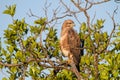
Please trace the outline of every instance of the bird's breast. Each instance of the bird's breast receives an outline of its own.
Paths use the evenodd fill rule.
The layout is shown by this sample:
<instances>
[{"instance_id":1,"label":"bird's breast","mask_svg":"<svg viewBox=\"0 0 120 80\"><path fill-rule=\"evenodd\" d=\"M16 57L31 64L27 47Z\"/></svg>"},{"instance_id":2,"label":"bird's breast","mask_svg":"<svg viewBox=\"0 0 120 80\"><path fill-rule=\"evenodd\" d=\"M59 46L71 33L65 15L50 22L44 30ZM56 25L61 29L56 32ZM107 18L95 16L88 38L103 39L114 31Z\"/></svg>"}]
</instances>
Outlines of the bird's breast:
<instances>
[{"instance_id":1,"label":"bird's breast","mask_svg":"<svg viewBox=\"0 0 120 80\"><path fill-rule=\"evenodd\" d=\"M62 49L62 52L64 56L68 56L69 55L69 51L64 49ZM62 48L62 47L61 46L61 48Z\"/></svg>"},{"instance_id":2,"label":"bird's breast","mask_svg":"<svg viewBox=\"0 0 120 80\"><path fill-rule=\"evenodd\" d=\"M60 40L60 44L61 50L64 55L64 56L68 56L70 52L69 49L69 47L66 41L67 41L66 38L67 38L67 34L65 34L61 36Z\"/></svg>"}]
</instances>

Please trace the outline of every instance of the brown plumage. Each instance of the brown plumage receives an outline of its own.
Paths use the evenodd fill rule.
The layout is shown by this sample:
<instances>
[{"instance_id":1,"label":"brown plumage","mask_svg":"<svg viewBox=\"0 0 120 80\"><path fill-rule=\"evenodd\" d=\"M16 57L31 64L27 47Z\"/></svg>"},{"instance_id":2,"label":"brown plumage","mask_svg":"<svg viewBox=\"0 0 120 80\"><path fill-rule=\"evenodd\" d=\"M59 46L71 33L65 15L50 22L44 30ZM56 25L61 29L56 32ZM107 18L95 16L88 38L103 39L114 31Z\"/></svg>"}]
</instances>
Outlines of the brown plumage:
<instances>
[{"instance_id":1,"label":"brown plumage","mask_svg":"<svg viewBox=\"0 0 120 80\"><path fill-rule=\"evenodd\" d=\"M75 64L78 70L79 71L80 71L79 67L80 59L80 53L81 55L80 50L80 39L76 31L73 29L74 23L72 20L65 20L62 26L61 36L60 41L60 47L62 52L65 57L66 55L71 63L72 60Z\"/></svg>"}]
</instances>

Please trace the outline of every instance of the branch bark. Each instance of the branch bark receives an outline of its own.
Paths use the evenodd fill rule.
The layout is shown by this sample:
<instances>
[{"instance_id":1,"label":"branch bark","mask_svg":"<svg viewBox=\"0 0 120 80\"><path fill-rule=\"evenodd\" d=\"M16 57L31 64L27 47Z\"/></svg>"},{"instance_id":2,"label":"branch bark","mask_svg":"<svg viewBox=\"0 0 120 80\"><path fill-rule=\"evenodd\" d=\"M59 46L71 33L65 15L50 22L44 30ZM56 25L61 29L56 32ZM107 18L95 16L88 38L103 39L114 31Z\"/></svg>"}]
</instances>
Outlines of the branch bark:
<instances>
[{"instance_id":1,"label":"branch bark","mask_svg":"<svg viewBox=\"0 0 120 80\"><path fill-rule=\"evenodd\" d=\"M0 65L2 65L6 67L11 67L22 66L26 66L24 65L31 63L29 62L34 62L39 63L39 65L44 67L45 68L55 68L66 69L70 71L72 71L72 70L67 68L67 66L59 65L60 66L51 65L57 63L55 64L64 64L64 63L56 61L56 62L48 59L48 60L43 59L45 60L40 59L30 58L25 62L23 64L22 62L17 64L13 64L5 63L1 61L0 60ZM50 65L48 65L49 63ZM44 63L46 64L43 64Z\"/></svg>"},{"instance_id":2,"label":"branch bark","mask_svg":"<svg viewBox=\"0 0 120 80\"><path fill-rule=\"evenodd\" d=\"M83 80L83 77L82 76L78 71L76 67L74 62L70 62L72 63L70 64L72 68L72 72L74 72L77 77L78 80Z\"/></svg>"},{"instance_id":3,"label":"branch bark","mask_svg":"<svg viewBox=\"0 0 120 80\"><path fill-rule=\"evenodd\" d=\"M95 80L99 80L99 76L98 63L98 54L96 53L94 53L94 66L95 70L94 74L95 76Z\"/></svg>"}]
</instances>

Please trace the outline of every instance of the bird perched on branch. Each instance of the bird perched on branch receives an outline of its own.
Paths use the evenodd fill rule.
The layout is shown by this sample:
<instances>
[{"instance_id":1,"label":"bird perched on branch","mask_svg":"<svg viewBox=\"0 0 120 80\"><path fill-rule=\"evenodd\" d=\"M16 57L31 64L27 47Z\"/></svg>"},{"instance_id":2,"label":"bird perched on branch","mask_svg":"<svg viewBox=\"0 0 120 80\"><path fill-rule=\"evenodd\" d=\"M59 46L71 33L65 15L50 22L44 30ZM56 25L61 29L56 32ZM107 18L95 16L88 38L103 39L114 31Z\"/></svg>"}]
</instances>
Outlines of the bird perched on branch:
<instances>
[{"instance_id":1,"label":"bird perched on branch","mask_svg":"<svg viewBox=\"0 0 120 80\"><path fill-rule=\"evenodd\" d=\"M68 57L68 64L71 64L69 63L74 62L78 71L80 71L79 66L80 61L80 57L83 53L80 52L84 52L80 50L81 46L81 41L78 34L77 33L73 28L75 25L73 21L71 20L65 20L62 26L61 34L60 43L60 47L63 54L63 55Z\"/></svg>"}]
</instances>

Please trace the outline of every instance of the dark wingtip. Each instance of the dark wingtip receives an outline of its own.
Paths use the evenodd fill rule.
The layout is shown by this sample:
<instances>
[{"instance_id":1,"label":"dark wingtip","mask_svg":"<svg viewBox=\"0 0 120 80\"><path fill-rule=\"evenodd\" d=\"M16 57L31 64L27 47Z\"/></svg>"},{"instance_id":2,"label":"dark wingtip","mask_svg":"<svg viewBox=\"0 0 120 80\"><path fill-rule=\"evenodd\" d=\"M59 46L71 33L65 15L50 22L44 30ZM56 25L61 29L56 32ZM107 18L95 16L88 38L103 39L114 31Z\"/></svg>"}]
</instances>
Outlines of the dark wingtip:
<instances>
[{"instance_id":1,"label":"dark wingtip","mask_svg":"<svg viewBox=\"0 0 120 80\"><path fill-rule=\"evenodd\" d=\"M80 48L83 48L84 46L84 39L80 39L81 45L80 43ZM84 49L81 49L81 56L85 55L84 54Z\"/></svg>"},{"instance_id":2,"label":"dark wingtip","mask_svg":"<svg viewBox=\"0 0 120 80\"><path fill-rule=\"evenodd\" d=\"M79 65L76 65L76 67L78 71L79 72L80 72L80 68Z\"/></svg>"}]
</instances>

